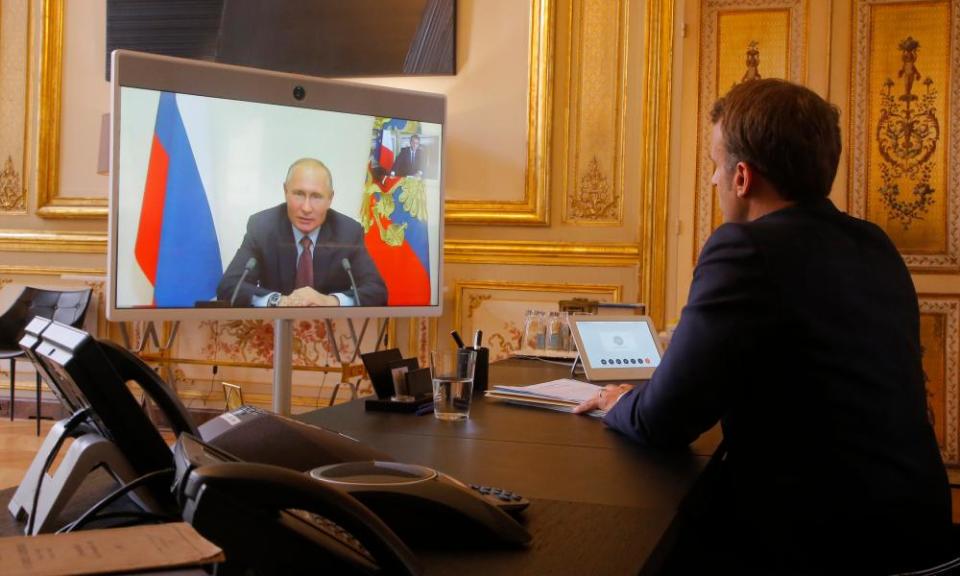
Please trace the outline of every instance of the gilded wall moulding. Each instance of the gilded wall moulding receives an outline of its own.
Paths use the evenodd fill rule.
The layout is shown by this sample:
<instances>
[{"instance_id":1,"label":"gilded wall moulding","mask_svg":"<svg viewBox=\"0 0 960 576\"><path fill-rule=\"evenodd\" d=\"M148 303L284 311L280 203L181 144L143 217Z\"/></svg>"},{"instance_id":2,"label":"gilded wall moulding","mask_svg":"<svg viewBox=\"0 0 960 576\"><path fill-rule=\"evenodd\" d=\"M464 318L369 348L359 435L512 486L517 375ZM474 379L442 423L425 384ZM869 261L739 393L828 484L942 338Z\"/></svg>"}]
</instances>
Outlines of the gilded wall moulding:
<instances>
[{"instance_id":1,"label":"gilded wall moulding","mask_svg":"<svg viewBox=\"0 0 960 576\"><path fill-rule=\"evenodd\" d=\"M627 71L629 4L626 0L571 0L567 21L569 48L562 154L564 159L563 202L562 222L576 225L618 226L623 224L623 185Z\"/></svg>"},{"instance_id":2,"label":"gilded wall moulding","mask_svg":"<svg viewBox=\"0 0 960 576\"><path fill-rule=\"evenodd\" d=\"M0 166L0 213L11 214L27 214L27 178L30 173L29 159L30 153L31 104L30 100L32 85L31 62L33 35L33 1L21 0L17 2L7 2L0 11L3 31L0 37L0 92L3 96L3 104L0 108L0 147L6 151L6 158Z\"/></svg>"},{"instance_id":3,"label":"gilded wall moulding","mask_svg":"<svg viewBox=\"0 0 960 576\"><path fill-rule=\"evenodd\" d=\"M575 297L589 297L608 302L620 302L623 290L620 285L541 283L483 281L455 281L454 288L453 328L465 336L482 329L486 345L491 351L491 360L505 358L518 349L523 328L524 314L527 309L556 310L559 300Z\"/></svg>"},{"instance_id":4,"label":"gilded wall moulding","mask_svg":"<svg viewBox=\"0 0 960 576\"><path fill-rule=\"evenodd\" d=\"M543 265L568 266L595 266L614 267L635 266L640 264L641 248L638 244L616 243L582 243L578 242L461 240L447 239L444 246L445 263L488 264Z\"/></svg>"},{"instance_id":5,"label":"gilded wall moulding","mask_svg":"<svg viewBox=\"0 0 960 576\"><path fill-rule=\"evenodd\" d=\"M26 211L26 191L22 183L22 178L13 165L12 157L8 155L7 160L4 162L2 170L0 170L0 211L5 212L9 212L22 213Z\"/></svg>"},{"instance_id":6,"label":"gilded wall moulding","mask_svg":"<svg viewBox=\"0 0 960 576\"><path fill-rule=\"evenodd\" d=\"M611 187L609 180L600 169L599 159L595 155L591 160L585 173L582 173L576 190L569 194L567 203L568 207L566 222L573 223L605 224L616 225L622 222L622 194Z\"/></svg>"},{"instance_id":7,"label":"gilded wall moulding","mask_svg":"<svg viewBox=\"0 0 960 576\"><path fill-rule=\"evenodd\" d=\"M40 82L37 175L37 215L47 218L85 219L90 218L102 219L107 217L107 204L106 191L104 197L59 197L60 171L61 104L63 74L64 12L65 0L43 0L40 58Z\"/></svg>"},{"instance_id":8,"label":"gilded wall moulding","mask_svg":"<svg viewBox=\"0 0 960 576\"><path fill-rule=\"evenodd\" d=\"M552 125L552 90L554 53L554 17L556 0L531 0L531 17L529 42L527 143L524 199L519 201L447 200L444 207L446 222L457 224L485 224L549 226L549 197L550 144Z\"/></svg>"},{"instance_id":9,"label":"gilded wall moulding","mask_svg":"<svg viewBox=\"0 0 960 576\"><path fill-rule=\"evenodd\" d=\"M643 134L640 162L641 178L640 201L640 226L641 254L638 278L639 300L647 305L649 314L658 325L665 326L667 252L671 106L673 92L671 75L674 51L674 14L675 4L673 0L647 0L645 4L644 23L644 45L642 118Z\"/></svg>"},{"instance_id":10,"label":"gilded wall moulding","mask_svg":"<svg viewBox=\"0 0 960 576\"><path fill-rule=\"evenodd\" d=\"M724 94L735 84L759 78L782 78L797 82L805 82L805 59L807 48L807 0L706 0L702 3L700 37L700 97L698 111L698 141L694 255L695 261L709 236L722 219L711 182L714 166L709 154L711 128L710 111L715 100Z\"/></svg>"},{"instance_id":11,"label":"gilded wall moulding","mask_svg":"<svg viewBox=\"0 0 960 576\"><path fill-rule=\"evenodd\" d=\"M0 231L0 250L14 252L84 253L97 254L106 254L107 248L107 238L104 234L93 232L47 231L41 230L8 229Z\"/></svg>"},{"instance_id":12,"label":"gilded wall moulding","mask_svg":"<svg viewBox=\"0 0 960 576\"><path fill-rule=\"evenodd\" d=\"M960 19L960 8L952 1L858 0L854 9L851 78L851 151L850 213L880 225L892 239L913 272L960 272L960 164L955 160L960 152Z\"/></svg>"},{"instance_id":13,"label":"gilded wall moulding","mask_svg":"<svg viewBox=\"0 0 960 576\"><path fill-rule=\"evenodd\" d=\"M923 351L923 365L929 418L932 424L946 464L955 467L960 466L960 297L955 295L919 294L921 320L921 343Z\"/></svg>"},{"instance_id":14,"label":"gilded wall moulding","mask_svg":"<svg viewBox=\"0 0 960 576\"><path fill-rule=\"evenodd\" d=\"M66 275L83 276L106 276L106 268L69 267L71 266L43 266L21 265L0 265L0 274L19 276L62 276Z\"/></svg>"}]
</instances>

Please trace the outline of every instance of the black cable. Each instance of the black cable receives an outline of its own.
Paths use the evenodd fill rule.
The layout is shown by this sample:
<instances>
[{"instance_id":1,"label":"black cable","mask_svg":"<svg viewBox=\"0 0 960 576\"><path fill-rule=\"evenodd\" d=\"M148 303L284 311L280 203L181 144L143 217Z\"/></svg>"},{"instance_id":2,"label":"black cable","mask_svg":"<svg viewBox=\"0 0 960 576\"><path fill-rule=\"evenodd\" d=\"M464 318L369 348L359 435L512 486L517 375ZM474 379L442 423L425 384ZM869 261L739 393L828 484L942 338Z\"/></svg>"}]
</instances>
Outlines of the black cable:
<instances>
[{"instance_id":1,"label":"black cable","mask_svg":"<svg viewBox=\"0 0 960 576\"><path fill-rule=\"evenodd\" d=\"M174 515L153 513L140 510L131 510L127 511L122 511L108 512L97 514L87 522L88 524L97 521L118 518L133 518L145 521L152 521L156 523L164 523L177 521L180 519Z\"/></svg>"},{"instance_id":2,"label":"black cable","mask_svg":"<svg viewBox=\"0 0 960 576\"><path fill-rule=\"evenodd\" d=\"M47 455L42 468L39 474L33 495L31 510L28 521L28 526L27 535L33 535L39 502L39 496L44 479L61 447L69 435L78 425L84 421L91 412L91 408L87 407L76 412L65 422L63 432Z\"/></svg>"},{"instance_id":3,"label":"black cable","mask_svg":"<svg viewBox=\"0 0 960 576\"><path fill-rule=\"evenodd\" d=\"M174 468L170 467L145 474L118 488L106 496L89 509L76 520L59 529L57 533L67 533L79 528L95 518L97 514L107 506L125 494L158 477L174 473Z\"/></svg>"}]
</instances>

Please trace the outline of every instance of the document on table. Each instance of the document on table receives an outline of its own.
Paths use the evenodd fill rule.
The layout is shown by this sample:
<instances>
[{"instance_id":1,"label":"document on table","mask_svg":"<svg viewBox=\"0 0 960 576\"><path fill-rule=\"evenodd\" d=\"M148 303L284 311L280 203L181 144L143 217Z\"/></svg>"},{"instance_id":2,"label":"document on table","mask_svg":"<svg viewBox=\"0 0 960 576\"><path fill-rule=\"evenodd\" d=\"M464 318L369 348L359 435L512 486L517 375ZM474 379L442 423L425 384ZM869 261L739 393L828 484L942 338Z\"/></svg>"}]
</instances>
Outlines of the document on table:
<instances>
[{"instance_id":1,"label":"document on table","mask_svg":"<svg viewBox=\"0 0 960 576\"><path fill-rule=\"evenodd\" d=\"M600 387L596 385L572 379L560 379L528 386L518 386L496 385L490 390L486 392L486 397L507 402L532 406L567 412L572 412L573 407L597 395ZM587 414L597 417L605 416L605 411L595 410Z\"/></svg>"},{"instance_id":2,"label":"document on table","mask_svg":"<svg viewBox=\"0 0 960 576\"><path fill-rule=\"evenodd\" d=\"M151 569L196 566L223 561L224 557L222 550L198 534L188 523L175 523L72 532L64 534L44 534L36 536L19 536L0 538L0 565L5 576L45 576L78 575L141 571Z\"/></svg>"}]
</instances>

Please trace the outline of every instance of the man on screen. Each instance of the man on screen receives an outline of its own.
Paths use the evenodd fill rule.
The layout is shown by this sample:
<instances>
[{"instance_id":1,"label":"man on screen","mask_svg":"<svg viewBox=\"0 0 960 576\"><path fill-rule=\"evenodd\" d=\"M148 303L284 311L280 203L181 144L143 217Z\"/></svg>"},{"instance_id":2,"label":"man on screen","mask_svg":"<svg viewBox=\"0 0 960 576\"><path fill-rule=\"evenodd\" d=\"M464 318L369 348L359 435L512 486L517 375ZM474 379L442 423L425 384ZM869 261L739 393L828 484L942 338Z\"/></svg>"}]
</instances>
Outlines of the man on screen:
<instances>
[{"instance_id":1,"label":"man on screen","mask_svg":"<svg viewBox=\"0 0 960 576\"><path fill-rule=\"evenodd\" d=\"M420 146L420 138L418 134L414 134L410 137L408 146L402 148L393 167L393 174L400 177L407 176L411 176L422 177L424 170L424 153Z\"/></svg>"},{"instance_id":2,"label":"man on screen","mask_svg":"<svg viewBox=\"0 0 960 576\"><path fill-rule=\"evenodd\" d=\"M387 301L386 287L363 242L363 230L359 223L331 208L334 192L331 172L320 160L302 157L291 165L284 182L285 202L251 216L241 245L224 274L218 286L218 298L240 306L384 306ZM357 285L355 294L347 270L351 270Z\"/></svg>"}]
</instances>

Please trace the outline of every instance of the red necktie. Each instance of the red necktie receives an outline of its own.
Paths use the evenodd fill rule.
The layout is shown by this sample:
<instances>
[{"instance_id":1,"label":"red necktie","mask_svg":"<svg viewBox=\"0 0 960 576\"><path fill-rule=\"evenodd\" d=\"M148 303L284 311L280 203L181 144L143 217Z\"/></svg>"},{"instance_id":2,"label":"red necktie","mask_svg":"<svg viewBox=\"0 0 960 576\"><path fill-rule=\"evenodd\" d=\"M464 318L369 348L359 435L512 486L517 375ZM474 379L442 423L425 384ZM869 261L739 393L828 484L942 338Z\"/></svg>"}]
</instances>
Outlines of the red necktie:
<instances>
[{"instance_id":1,"label":"red necktie","mask_svg":"<svg viewBox=\"0 0 960 576\"><path fill-rule=\"evenodd\" d=\"M302 249L301 253L298 259L296 279L296 288L300 288L306 286L313 287L312 241L308 236L304 236L300 242Z\"/></svg>"}]
</instances>

